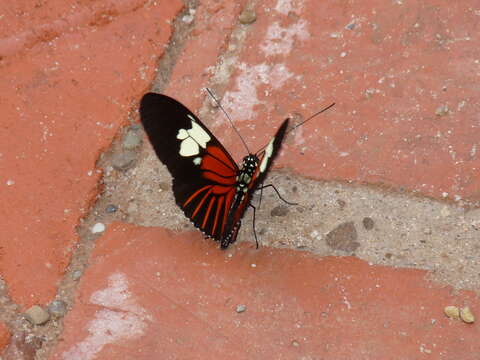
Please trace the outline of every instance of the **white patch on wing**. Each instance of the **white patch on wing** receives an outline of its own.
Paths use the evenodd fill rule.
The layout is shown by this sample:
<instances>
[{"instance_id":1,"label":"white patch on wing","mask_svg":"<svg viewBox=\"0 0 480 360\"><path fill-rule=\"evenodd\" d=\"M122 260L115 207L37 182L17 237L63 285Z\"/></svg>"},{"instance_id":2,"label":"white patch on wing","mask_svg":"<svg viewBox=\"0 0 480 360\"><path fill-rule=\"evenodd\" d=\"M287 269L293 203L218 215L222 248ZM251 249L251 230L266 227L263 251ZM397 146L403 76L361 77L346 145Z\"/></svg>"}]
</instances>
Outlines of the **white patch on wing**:
<instances>
[{"instance_id":1,"label":"white patch on wing","mask_svg":"<svg viewBox=\"0 0 480 360\"><path fill-rule=\"evenodd\" d=\"M182 140L187 138L188 136L188 132L184 129L180 129L177 135L177 139L178 139Z\"/></svg>"},{"instance_id":2,"label":"white patch on wing","mask_svg":"<svg viewBox=\"0 0 480 360\"><path fill-rule=\"evenodd\" d=\"M188 130L184 129L180 129L177 135L177 139L181 140L180 148L179 155L186 157L198 155L200 151L199 147L206 148L206 144L211 138L207 132L199 125L191 115L187 115L191 120L192 127Z\"/></svg>"},{"instance_id":3,"label":"white patch on wing","mask_svg":"<svg viewBox=\"0 0 480 360\"><path fill-rule=\"evenodd\" d=\"M201 164L202 160L202 158L201 157L197 157L193 159L193 163L198 166Z\"/></svg>"},{"instance_id":4,"label":"white patch on wing","mask_svg":"<svg viewBox=\"0 0 480 360\"><path fill-rule=\"evenodd\" d=\"M260 172L264 172L271 157L273 152L273 143L275 138L271 138L273 139L270 141L265 149L265 154L260 165Z\"/></svg>"},{"instance_id":5,"label":"white patch on wing","mask_svg":"<svg viewBox=\"0 0 480 360\"><path fill-rule=\"evenodd\" d=\"M207 132L198 124L197 123L192 121L192 129L188 130L189 135L203 148L207 148L206 147L207 142L211 139Z\"/></svg>"},{"instance_id":6,"label":"white patch on wing","mask_svg":"<svg viewBox=\"0 0 480 360\"><path fill-rule=\"evenodd\" d=\"M199 154L199 146L197 142L192 138L188 137L181 142L179 154L182 156L187 157L197 155Z\"/></svg>"}]
</instances>

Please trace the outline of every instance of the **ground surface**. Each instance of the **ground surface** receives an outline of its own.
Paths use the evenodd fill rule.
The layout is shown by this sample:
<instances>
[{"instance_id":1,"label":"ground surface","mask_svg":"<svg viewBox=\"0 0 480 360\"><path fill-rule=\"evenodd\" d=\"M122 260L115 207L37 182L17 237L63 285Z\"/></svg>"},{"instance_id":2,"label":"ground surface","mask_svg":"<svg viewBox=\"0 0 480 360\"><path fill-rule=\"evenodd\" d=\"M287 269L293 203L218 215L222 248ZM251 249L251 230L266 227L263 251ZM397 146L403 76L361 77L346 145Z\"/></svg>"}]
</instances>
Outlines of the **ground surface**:
<instances>
[{"instance_id":1,"label":"ground surface","mask_svg":"<svg viewBox=\"0 0 480 360\"><path fill-rule=\"evenodd\" d=\"M0 349L3 359L205 359L210 358L261 359L478 359L480 327L444 316L445 305L466 306L480 314L480 175L480 99L479 9L468 2L381 1L321 2L312 0L218 1L36 1L22 1L0 5L0 73L1 77L0 180L2 238L0 245ZM335 107L289 134L269 179L294 206L287 206L267 190L255 219L262 247L256 251L251 230L251 213L247 213L237 243L225 252L194 229L174 203L168 172L155 157L138 124L138 101L145 92L153 90L174 96L198 114L239 161L246 153L240 141L203 89L212 87L252 150L261 148L288 115L297 123L334 101ZM44 325L32 325L24 316L34 304L50 310L50 318ZM91 232L98 223L106 225L105 231Z\"/></svg>"}]
</instances>

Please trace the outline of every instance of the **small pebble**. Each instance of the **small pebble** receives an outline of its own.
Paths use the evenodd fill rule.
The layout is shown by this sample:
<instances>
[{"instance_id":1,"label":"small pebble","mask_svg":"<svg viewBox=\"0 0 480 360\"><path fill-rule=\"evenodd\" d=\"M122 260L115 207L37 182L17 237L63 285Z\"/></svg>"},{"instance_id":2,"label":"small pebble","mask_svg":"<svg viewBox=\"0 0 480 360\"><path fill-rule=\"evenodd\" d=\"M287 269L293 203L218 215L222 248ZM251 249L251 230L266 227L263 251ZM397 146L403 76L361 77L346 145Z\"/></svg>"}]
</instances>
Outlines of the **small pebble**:
<instances>
[{"instance_id":1,"label":"small pebble","mask_svg":"<svg viewBox=\"0 0 480 360\"><path fill-rule=\"evenodd\" d=\"M294 340L291 342L292 346L297 347L301 346L300 345L298 341Z\"/></svg>"},{"instance_id":2,"label":"small pebble","mask_svg":"<svg viewBox=\"0 0 480 360\"><path fill-rule=\"evenodd\" d=\"M106 210L105 208L106 213L115 213L118 209L118 207L117 206L113 204L109 204L106 208Z\"/></svg>"},{"instance_id":3,"label":"small pebble","mask_svg":"<svg viewBox=\"0 0 480 360\"><path fill-rule=\"evenodd\" d=\"M241 24L250 24L256 21L256 13L252 10L248 9L244 9L246 10L243 10L239 17L239 20Z\"/></svg>"},{"instance_id":4,"label":"small pebble","mask_svg":"<svg viewBox=\"0 0 480 360\"><path fill-rule=\"evenodd\" d=\"M71 278L76 281L76 280L80 279L82 275L82 271L78 270L76 270L71 274Z\"/></svg>"},{"instance_id":5,"label":"small pebble","mask_svg":"<svg viewBox=\"0 0 480 360\"><path fill-rule=\"evenodd\" d=\"M246 306L242 304L238 305L237 304L236 311L238 313L242 313L246 311Z\"/></svg>"},{"instance_id":6,"label":"small pebble","mask_svg":"<svg viewBox=\"0 0 480 360\"><path fill-rule=\"evenodd\" d=\"M186 15L182 17L182 19L185 23L189 24L193 22L195 18L195 15L194 17L196 10L194 9L189 9L189 14Z\"/></svg>"},{"instance_id":7,"label":"small pebble","mask_svg":"<svg viewBox=\"0 0 480 360\"><path fill-rule=\"evenodd\" d=\"M460 310L460 318L466 323L473 323L475 320L475 318L469 307L465 307Z\"/></svg>"},{"instance_id":8,"label":"small pebble","mask_svg":"<svg viewBox=\"0 0 480 360\"><path fill-rule=\"evenodd\" d=\"M448 114L449 110L448 106L446 105L440 105L435 111L435 115L441 117L439 116L443 116L447 114Z\"/></svg>"},{"instance_id":9,"label":"small pebble","mask_svg":"<svg viewBox=\"0 0 480 360\"><path fill-rule=\"evenodd\" d=\"M140 132L134 130L130 130L129 129L123 138L122 147L129 150L134 149L138 147L142 144L142 137Z\"/></svg>"},{"instance_id":10,"label":"small pebble","mask_svg":"<svg viewBox=\"0 0 480 360\"><path fill-rule=\"evenodd\" d=\"M444 312L447 317L455 319L460 319L460 312L457 306L447 306L444 308Z\"/></svg>"},{"instance_id":11,"label":"small pebble","mask_svg":"<svg viewBox=\"0 0 480 360\"><path fill-rule=\"evenodd\" d=\"M112 161L112 165L115 169L120 171L124 171L130 168L135 164L137 157L135 153L131 151L123 151L125 152L121 152L114 155Z\"/></svg>"},{"instance_id":12,"label":"small pebble","mask_svg":"<svg viewBox=\"0 0 480 360\"><path fill-rule=\"evenodd\" d=\"M93 234L100 233L104 232L106 228L104 224L102 223L97 223L92 227L91 231Z\"/></svg>"},{"instance_id":13,"label":"small pebble","mask_svg":"<svg viewBox=\"0 0 480 360\"><path fill-rule=\"evenodd\" d=\"M47 309L50 315L56 318L59 318L64 316L67 310L67 306L65 302L62 300L54 300L48 305Z\"/></svg>"},{"instance_id":14,"label":"small pebble","mask_svg":"<svg viewBox=\"0 0 480 360\"><path fill-rule=\"evenodd\" d=\"M329 232L325 237L326 242L329 247L335 250L341 250L343 251L354 252L361 244L357 241L358 235L354 224L351 220L350 222L346 222L339 225L334 229Z\"/></svg>"},{"instance_id":15,"label":"small pebble","mask_svg":"<svg viewBox=\"0 0 480 360\"><path fill-rule=\"evenodd\" d=\"M373 229L374 225L374 223L373 219L369 217L365 217L362 222L363 222L363 225L366 230L370 230Z\"/></svg>"},{"instance_id":16,"label":"small pebble","mask_svg":"<svg viewBox=\"0 0 480 360\"><path fill-rule=\"evenodd\" d=\"M289 212L289 210L287 206L283 205L278 205L271 210L271 216L273 217L277 216L278 217L282 217L286 216Z\"/></svg>"},{"instance_id":17,"label":"small pebble","mask_svg":"<svg viewBox=\"0 0 480 360\"><path fill-rule=\"evenodd\" d=\"M355 21L353 21L344 27L346 28L345 29L351 30L355 30L354 29L356 25Z\"/></svg>"},{"instance_id":18,"label":"small pebble","mask_svg":"<svg viewBox=\"0 0 480 360\"><path fill-rule=\"evenodd\" d=\"M35 305L25 311L25 316L28 321L35 325L40 325L44 324L48 321L50 316L48 312L46 311L41 307L37 305Z\"/></svg>"}]
</instances>

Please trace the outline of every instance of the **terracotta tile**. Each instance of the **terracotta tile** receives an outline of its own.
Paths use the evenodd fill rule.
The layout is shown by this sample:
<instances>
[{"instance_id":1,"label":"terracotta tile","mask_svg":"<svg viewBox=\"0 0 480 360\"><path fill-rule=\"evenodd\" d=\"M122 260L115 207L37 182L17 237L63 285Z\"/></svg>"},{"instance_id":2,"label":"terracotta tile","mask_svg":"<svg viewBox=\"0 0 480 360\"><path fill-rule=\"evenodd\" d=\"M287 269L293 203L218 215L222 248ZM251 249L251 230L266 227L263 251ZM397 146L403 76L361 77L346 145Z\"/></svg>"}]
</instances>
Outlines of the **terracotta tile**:
<instances>
[{"instance_id":1,"label":"terracotta tile","mask_svg":"<svg viewBox=\"0 0 480 360\"><path fill-rule=\"evenodd\" d=\"M81 281L75 307L67 316L63 338L51 359L115 359L190 358L209 358L260 359L269 358L296 359L300 358L371 359L410 359L428 357L439 359L475 359L480 350L478 326L447 319L443 313L444 306L451 304L479 308L480 298L471 292L462 291L455 294L450 288L440 287L427 281L423 271L371 266L355 258L318 258L313 255L296 251L262 248L258 251L249 246L240 246L228 251L220 251L214 242L203 240L198 232L175 235L167 230L112 224L94 252L90 267ZM237 313L237 305L245 305L245 312Z\"/></svg>"},{"instance_id":2,"label":"terracotta tile","mask_svg":"<svg viewBox=\"0 0 480 360\"><path fill-rule=\"evenodd\" d=\"M0 48L7 53L2 58L0 91L3 95L0 167L0 206L2 232L9 235L3 237L0 271L8 285L10 294L15 302L25 305L47 302L55 294L55 286L68 263L71 248L77 240L75 228L97 194L97 185L101 175L95 168L95 163L101 151L109 145L119 126L125 124L132 105L146 89L154 73L156 58L162 53L171 31L167 21L172 19L182 6L179 0L160 6L153 3L137 7L134 3L102 4L116 11L105 13L108 20L104 23L97 18L101 4L83 5L80 10L60 21L47 16L42 23L25 27L30 36L37 35L30 45L25 44L15 51L6 52L12 39L21 39L21 33L0 41ZM20 2L6 14L7 23L17 24L21 28L16 12L23 12L22 18L29 19L36 14L36 10L23 14L27 2ZM56 27L59 33L45 40L35 26L43 28ZM64 2L58 1L47 4L45 14L49 14L51 9L62 12Z\"/></svg>"}]
</instances>

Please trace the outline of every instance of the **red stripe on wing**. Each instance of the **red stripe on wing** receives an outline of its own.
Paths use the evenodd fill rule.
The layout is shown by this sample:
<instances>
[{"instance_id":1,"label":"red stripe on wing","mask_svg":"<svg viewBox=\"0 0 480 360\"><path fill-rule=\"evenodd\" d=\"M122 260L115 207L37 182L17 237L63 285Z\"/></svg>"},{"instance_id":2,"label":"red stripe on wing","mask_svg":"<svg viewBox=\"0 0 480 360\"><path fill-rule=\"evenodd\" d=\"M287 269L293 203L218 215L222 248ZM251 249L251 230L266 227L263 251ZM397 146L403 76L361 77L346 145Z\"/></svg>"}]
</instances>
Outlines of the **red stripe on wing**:
<instances>
[{"instance_id":1,"label":"red stripe on wing","mask_svg":"<svg viewBox=\"0 0 480 360\"><path fill-rule=\"evenodd\" d=\"M213 186L211 185L207 185L199 189L195 192L183 203L182 207L184 208L198 195L202 192L207 189L209 189Z\"/></svg>"},{"instance_id":2,"label":"red stripe on wing","mask_svg":"<svg viewBox=\"0 0 480 360\"><path fill-rule=\"evenodd\" d=\"M212 207L216 200L216 197L212 196L210 199L206 213L205 213L202 225L202 228L205 228L211 211ZM212 233L214 233L213 230Z\"/></svg>"},{"instance_id":3,"label":"red stripe on wing","mask_svg":"<svg viewBox=\"0 0 480 360\"><path fill-rule=\"evenodd\" d=\"M220 212L222 208L225 197L223 196L218 199L218 202L213 225L212 232L214 235L216 232L216 230L218 222Z\"/></svg>"},{"instance_id":4,"label":"red stripe on wing","mask_svg":"<svg viewBox=\"0 0 480 360\"><path fill-rule=\"evenodd\" d=\"M204 165L205 165L204 161L210 159L215 159L217 164L208 164L207 167L209 170L213 171L216 169L218 173L223 174L227 174L231 173L235 174L237 167L235 163L233 163L228 154L226 154L224 150L217 146L210 146L206 147L206 153L211 156L204 156L202 163L202 170Z\"/></svg>"},{"instance_id":5,"label":"red stripe on wing","mask_svg":"<svg viewBox=\"0 0 480 360\"><path fill-rule=\"evenodd\" d=\"M202 208L203 204L208 197L212 191L211 187L208 192L204 195L195 209L191 217L193 219L194 219L199 210Z\"/></svg>"}]
</instances>

